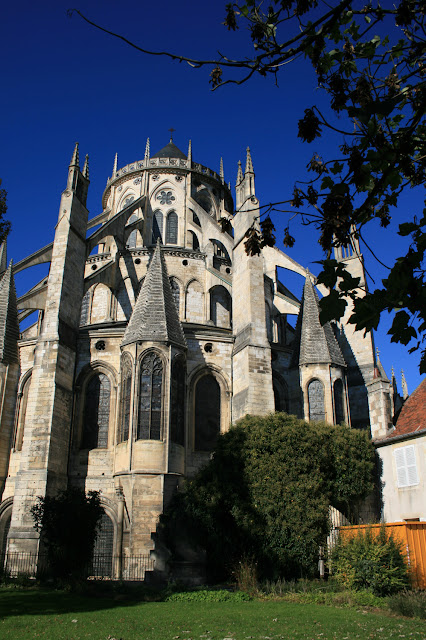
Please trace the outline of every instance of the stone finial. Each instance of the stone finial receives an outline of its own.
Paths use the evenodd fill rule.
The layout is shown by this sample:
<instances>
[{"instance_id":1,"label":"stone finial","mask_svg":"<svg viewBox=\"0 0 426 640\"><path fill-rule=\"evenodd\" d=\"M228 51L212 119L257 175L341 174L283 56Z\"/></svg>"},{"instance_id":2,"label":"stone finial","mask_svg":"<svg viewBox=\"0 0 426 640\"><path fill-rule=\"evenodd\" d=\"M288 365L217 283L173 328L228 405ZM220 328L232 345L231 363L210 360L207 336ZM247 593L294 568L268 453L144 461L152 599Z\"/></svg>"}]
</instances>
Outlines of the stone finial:
<instances>
[{"instance_id":1,"label":"stone finial","mask_svg":"<svg viewBox=\"0 0 426 640\"><path fill-rule=\"evenodd\" d=\"M248 148L247 146L246 153L246 160L245 173L254 173L251 155L249 146Z\"/></svg>"},{"instance_id":2,"label":"stone finial","mask_svg":"<svg viewBox=\"0 0 426 640\"><path fill-rule=\"evenodd\" d=\"M239 159L238 164L238 168L237 175L236 186L239 186L243 180L243 176L242 169L241 161Z\"/></svg>"},{"instance_id":3,"label":"stone finial","mask_svg":"<svg viewBox=\"0 0 426 640\"><path fill-rule=\"evenodd\" d=\"M223 184L224 182L224 172L223 163L223 159L221 156L220 161L220 177Z\"/></svg>"},{"instance_id":4,"label":"stone finial","mask_svg":"<svg viewBox=\"0 0 426 640\"><path fill-rule=\"evenodd\" d=\"M401 369L401 382L403 398L405 401L409 396L407 384L405 377L405 375L403 369Z\"/></svg>"},{"instance_id":5,"label":"stone finial","mask_svg":"<svg viewBox=\"0 0 426 640\"><path fill-rule=\"evenodd\" d=\"M85 160L82 172L83 176L88 180L89 180L89 157L86 153Z\"/></svg>"},{"instance_id":6,"label":"stone finial","mask_svg":"<svg viewBox=\"0 0 426 640\"><path fill-rule=\"evenodd\" d=\"M76 141L75 145L70 164L69 166L75 166L79 168L79 143L77 142Z\"/></svg>"},{"instance_id":7,"label":"stone finial","mask_svg":"<svg viewBox=\"0 0 426 640\"><path fill-rule=\"evenodd\" d=\"M146 144L144 159L146 163L150 158L150 140L148 136L146 143Z\"/></svg>"},{"instance_id":8,"label":"stone finial","mask_svg":"<svg viewBox=\"0 0 426 640\"><path fill-rule=\"evenodd\" d=\"M116 153L115 156L114 160L113 167L112 177L114 178L117 171L118 157L118 153Z\"/></svg>"},{"instance_id":9,"label":"stone finial","mask_svg":"<svg viewBox=\"0 0 426 640\"><path fill-rule=\"evenodd\" d=\"M189 139L188 150L187 159L188 161L189 167L192 161L192 141L190 140Z\"/></svg>"}]
</instances>

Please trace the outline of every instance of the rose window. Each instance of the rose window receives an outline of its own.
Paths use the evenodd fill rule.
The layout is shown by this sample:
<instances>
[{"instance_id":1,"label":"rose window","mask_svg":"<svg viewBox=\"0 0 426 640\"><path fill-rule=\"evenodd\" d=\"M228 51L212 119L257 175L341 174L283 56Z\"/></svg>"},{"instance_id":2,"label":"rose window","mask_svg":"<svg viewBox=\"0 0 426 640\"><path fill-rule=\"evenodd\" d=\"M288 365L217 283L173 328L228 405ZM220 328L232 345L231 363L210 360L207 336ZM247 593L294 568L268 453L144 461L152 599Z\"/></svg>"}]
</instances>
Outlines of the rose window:
<instances>
[{"instance_id":1,"label":"rose window","mask_svg":"<svg viewBox=\"0 0 426 640\"><path fill-rule=\"evenodd\" d=\"M160 193L157 197L161 205L166 205L164 204L170 205L175 199L175 197L173 196L171 191L167 191L167 192L163 190Z\"/></svg>"}]
</instances>

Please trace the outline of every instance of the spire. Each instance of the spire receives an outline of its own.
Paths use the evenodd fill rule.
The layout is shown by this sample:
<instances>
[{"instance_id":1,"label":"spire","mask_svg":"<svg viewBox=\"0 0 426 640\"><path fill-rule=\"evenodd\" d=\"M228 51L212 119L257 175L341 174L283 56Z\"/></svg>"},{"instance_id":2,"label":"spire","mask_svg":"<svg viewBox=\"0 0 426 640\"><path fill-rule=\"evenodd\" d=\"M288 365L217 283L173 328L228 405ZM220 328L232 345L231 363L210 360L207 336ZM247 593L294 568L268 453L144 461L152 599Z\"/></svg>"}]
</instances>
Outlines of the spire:
<instances>
[{"instance_id":1,"label":"spire","mask_svg":"<svg viewBox=\"0 0 426 640\"><path fill-rule=\"evenodd\" d=\"M238 170L237 175L236 186L239 186L242 181L243 181L243 177L241 161L239 159L238 164Z\"/></svg>"},{"instance_id":2,"label":"spire","mask_svg":"<svg viewBox=\"0 0 426 640\"><path fill-rule=\"evenodd\" d=\"M251 155L250 153L250 149L251 148L247 147L246 152L246 160L245 173L254 173Z\"/></svg>"},{"instance_id":3,"label":"spire","mask_svg":"<svg viewBox=\"0 0 426 640\"><path fill-rule=\"evenodd\" d=\"M117 171L118 155L118 153L115 154L115 155L113 167L112 177L114 178Z\"/></svg>"},{"instance_id":4,"label":"spire","mask_svg":"<svg viewBox=\"0 0 426 640\"><path fill-rule=\"evenodd\" d=\"M405 377L404 371L401 368L401 382L403 399L405 400L409 397L407 383Z\"/></svg>"},{"instance_id":5,"label":"spire","mask_svg":"<svg viewBox=\"0 0 426 640\"><path fill-rule=\"evenodd\" d=\"M79 168L79 144L80 143L76 142L70 164L69 166L75 166Z\"/></svg>"},{"instance_id":6,"label":"spire","mask_svg":"<svg viewBox=\"0 0 426 640\"><path fill-rule=\"evenodd\" d=\"M146 143L146 144L144 159L146 163L150 158L150 140L148 136Z\"/></svg>"},{"instance_id":7,"label":"spire","mask_svg":"<svg viewBox=\"0 0 426 640\"><path fill-rule=\"evenodd\" d=\"M186 342L172 293L167 269L161 248L160 241L158 240L145 278L131 317L123 338L122 345L143 341L148 341L172 343L186 349Z\"/></svg>"},{"instance_id":8,"label":"spire","mask_svg":"<svg viewBox=\"0 0 426 640\"><path fill-rule=\"evenodd\" d=\"M189 167L190 167L192 160L192 142L193 141L189 140L188 149L187 159L188 161Z\"/></svg>"},{"instance_id":9,"label":"spire","mask_svg":"<svg viewBox=\"0 0 426 640\"><path fill-rule=\"evenodd\" d=\"M221 156L220 161L220 177L223 184L224 182L224 172L223 163L223 159Z\"/></svg>"},{"instance_id":10,"label":"spire","mask_svg":"<svg viewBox=\"0 0 426 640\"><path fill-rule=\"evenodd\" d=\"M6 271L7 267L7 243L6 238L1 245L0 248L0 276Z\"/></svg>"},{"instance_id":11,"label":"spire","mask_svg":"<svg viewBox=\"0 0 426 640\"><path fill-rule=\"evenodd\" d=\"M386 373L380 360L380 353L378 348L376 348L376 359L377 367L380 377L385 381L389 382Z\"/></svg>"},{"instance_id":12,"label":"spire","mask_svg":"<svg viewBox=\"0 0 426 640\"><path fill-rule=\"evenodd\" d=\"M7 364L19 362L17 343L19 336L19 327L16 294L12 270L12 260L0 283L0 362Z\"/></svg>"},{"instance_id":13,"label":"spire","mask_svg":"<svg viewBox=\"0 0 426 640\"><path fill-rule=\"evenodd\" d=\"M85 160L82 172L83 176L88 180L89 180L89 157L86 153Z\"/></svg>"},{"instance_id":14,"label":"spire","mask_svg":"<svg viewBox=\"0 0 426 640\"><path fill-rule=\"evenodd\" d=\"M296 345L292 359L292 366L317 363L332 363L339 366L345 366L345 362L332 328L329 321L322 327L319 320L319 300L309 273L307 270L306 278L300 310L296 327L295 344Z\"/></svg>"}]
</instances>

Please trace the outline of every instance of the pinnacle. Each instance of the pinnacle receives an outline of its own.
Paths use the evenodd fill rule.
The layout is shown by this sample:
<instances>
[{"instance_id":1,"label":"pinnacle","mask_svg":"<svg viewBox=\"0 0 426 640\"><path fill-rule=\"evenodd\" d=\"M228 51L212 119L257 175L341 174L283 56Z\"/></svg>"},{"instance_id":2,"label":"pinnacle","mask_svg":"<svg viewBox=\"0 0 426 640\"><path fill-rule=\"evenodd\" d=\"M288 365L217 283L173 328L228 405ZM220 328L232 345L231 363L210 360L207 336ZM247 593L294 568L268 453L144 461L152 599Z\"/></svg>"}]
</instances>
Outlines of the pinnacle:
<instances>
[{"instance_id":1,"label":"pinnacle","mask_svg":"<svg viewBox=\"0 0 426 640\"><path fill-rule=\"evenodd\" d=\"M242 167L240 159L238 162L238 168L236 186L238 186L242 182L243 178Z\"/></svg>"},{"instance_id":2,"label":"pinnacle","mask_svg":"<svg viewBox=\"0 0 426 640\"><path fill-rule=\"evenodd\" d=\"M117 171L118 157L118 153L115 154L115 155L113 167L112 177L114 178Z\"/></svg>"},{"instance_id":3,"label":"pinnacle","mask_svg":"<svg viewBox=\"0 0 426 640\"><path fill-rule=\"evenodd\" d=\"M82 173L84 177L88 180L89 180L89 157L87 153L86 155Z\"/></svg>"},{"instance_id":4,"label":"pinnacle","mask_svg":"<svg viewBox=\"0 0 426 640\"><path fill-rule=\"evenodd\" d=\"M79 168L79 143L77 142L76 141L75 145L70 164L69 166L75 166Z\"/></svg>"},{"instance_id":5,"label":"pinnacle","mask_svg":"<svg viewBox=\"0 0 426 640\"><path fill-rule=\"evenodd\" d=\"M145 153L144 158L145 161L149 160L150 156L150 140L148 136L146 143Z\"/></svg>"},{"instance_id":6,"label":"pinnacle","mask_svg":"<svg viewBox=\"0 0 426 640\"><path fill-rule=\"evenodd\" d=\"M246 150L247 155L246 156L246 160L245 173L254 173L252 160L251 156L250 149L248 146Z\"/></svg>"}]
</instances>

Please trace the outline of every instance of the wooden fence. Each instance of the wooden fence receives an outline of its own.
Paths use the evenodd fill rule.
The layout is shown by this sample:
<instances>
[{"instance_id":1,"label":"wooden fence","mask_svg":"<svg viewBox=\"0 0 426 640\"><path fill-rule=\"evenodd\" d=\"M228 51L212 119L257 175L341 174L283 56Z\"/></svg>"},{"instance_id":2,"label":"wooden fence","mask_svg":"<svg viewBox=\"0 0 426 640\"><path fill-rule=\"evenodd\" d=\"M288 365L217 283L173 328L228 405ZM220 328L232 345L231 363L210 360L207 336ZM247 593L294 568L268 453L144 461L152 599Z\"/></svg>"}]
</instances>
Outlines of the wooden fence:
<instances>
[{"instance_id":1,"label":"wooden fence","mask_svg":"<svg viewBox=\"0 0 426 640\"><path fill-rule=\"evenodd\" d=\"M345 526L339 527L340 535L352 537L362 530L370 529L375 534L379 533L380 529L384 526L387 533L392 533L395 539L399 541L405 551L413 588L426 589L426 522L408 522L401 522L367 525Z\"/></svg>"}]
</instances>

